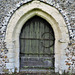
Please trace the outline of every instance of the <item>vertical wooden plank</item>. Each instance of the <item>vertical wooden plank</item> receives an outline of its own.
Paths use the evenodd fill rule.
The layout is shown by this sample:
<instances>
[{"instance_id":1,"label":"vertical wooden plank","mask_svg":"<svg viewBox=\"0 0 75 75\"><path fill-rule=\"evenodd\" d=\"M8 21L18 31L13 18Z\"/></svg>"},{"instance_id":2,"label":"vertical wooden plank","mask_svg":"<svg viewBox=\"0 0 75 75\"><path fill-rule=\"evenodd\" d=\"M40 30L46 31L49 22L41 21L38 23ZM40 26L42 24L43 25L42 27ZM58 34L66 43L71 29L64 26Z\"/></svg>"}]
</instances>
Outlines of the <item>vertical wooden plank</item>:
<instances>
[{"instance_id":1,"label":"vertical wooden plank","mask_svg":"<svg viewBox=\"0 0 75 75\"><path fill-rule=\"evenodd\" d=\"M50 52L50 47L49 49L50 43L50 41L49 40L45 40L45 46L49 48L45 48L45 53L49 54ZM48 27L46 22L45 29L45 34L46 32L45 37L45 39L49 39L50 35L49 37L49 27Z\"/></svg>"},{"instance_id":2,"label":"vertical wooden plank","mask_svg":"<svg viewBox=\"0 0 75 75\"><path fill-rule=\"evenodd\" d=\"M27 34L27 26L25 26L24 29L24 38L26 38ZM23 43L24 41L24 51L25 49L24 53L26 53L26 40L24 39ZM26 23L26 25L27 25L27 24ZM26 55L25 54L25 56L26 56Z\"/></svg>"},{"instance_id":3,"label":"vertical wooden plank","mask_svg":"<svg viewBox=\"0 0 75 75\"><path fill-rule=\"evenodd\" d=\"M40 58L42 55L40 55L42 52L43 51L41 42L43 41L41 40L39 40L39 51L38 49ZM40 20L39 23L39 38L42 39L42 32L41 34L42 26Z\"/></svg>"},{"instance_id":4,"label":"vertical wooden plank","mask_svg":"<svg viewBox=\"0 0 75 75\"><path fill-rule=\"evenodd\" d=\"M34 32L33 25L34 27L34 22L33 19L30 25L30 38L34 38L34 37L33 34L34 36ZM31 45L30 52L33 53L34 53L35 49L34 47L35 45L34 40L31 40Z\"/></svg>"},{"instance_id":5,"label":"vertical wooden plank","mask_svg":"<svg viewBox=\"0 0 75 75\"><path fill-rule=\"evenodd\" d=\"M32 36L31 26L32 26L31 22L29 22L29 37L27 38L31 38ZM32 49L31 40L29 40L29 53L32 53ZM30 54L29 56L31 56Z\"/></svg>"},{"instance_id":6,"label":"vertical wooden plank","mask_svg":"<svg viewBox=\"0 0 75 75\"><path fill-rule=\"evenodd\" d=\"M38 55L40 58L40 54L41 46L41 40L38 40L38 51L39 55ZM41 35L40 26L40 21L38 24L39 31L38 32L38 38L41 39Z\"/></svg>"},{"instance_id":7,"label":"vertical wooden plank","mask_svg":"<svg viewBox=\"0 0 75 75\"><path fill-rule=\"evenodd\" d=\"M26 26L24 26L23 31L23 37L24 38L25 38L26 34ZM23 53L25 53L25 46L26 48L25 44L26 42L23 38L23 40L24 44L23 42L24 46L23 45L24 48Z\"/></svg>"},{"instance_id":8,"label":"vertical wooden plank","mask_svg":"<svg viewBox=\"0 0 75 75\"><path fill-rule=\"evenodd\" d=\"M50 47L50 53L53 54L53 47L54 46Z\"/></svg>"},{"instance_id":9,"label":"vertical wooden plank","mask_svg":"<svg viewBox=\"0 0 75 75\"><path fill-rule=\"evenodd\" d=\"M51 53L55 52L53 50L53 45L50 49ZM53 43L53 41L50 41L50 45L54 44Z\"/></svg>"},{"instance_id":10,"label":"vertical wooden plank","mask_svg":"<svg viewBox=\"0 0 75 75\"><path fill-rule=\"evenodd\" d=\"M37 40L33 40L33 49L34 53L37 53ZM37 36L36 30L37 32L36 25L36 20L34 20L33 25L34 28L35 26L35 29L33 29L33 35L36 35L36 37L34 36L35 39ZM36 56L38 55L33 55Z\"/></svg>"},{"instance_id":11,"label":"vertical wooden plank","mask_svg":"<svg viewBox=\"0 0 75 75\"><path fill-rule=\"evenodd\" d=\"M29 40L25 40L25 53L28 53L29 52L29 48L28 50L29 46L28 48L29 44ZM27 38L29 37L29 25L26 25L25 30L25 35L26 33L25 38ZM26 54L25 56L27 56ZM28 23L27 22L27 24L28 24Z\"/></svg>"},{"instance_id":12,"label":"vertical wooden plank","mask_svg":"<svg viewBox=\"0 0 75 75\"><path fill-rule=\"evenodd\" d=\"M37 19L37 38L41 38L39 36L39 19ZM37 51L39 57L39 40L37 40Z\"/></svg>"},{"instance_id":13,"label":"vertical wooden plank","mask_svg":"<svg viewBox=\"0 0 75 75\"><path fill-rule=\"evenodd\" d=\"M40 25L41 37L43 39L42 35L44 32L44 23L42 22L40 22ZM45 41L41 40L40 52L42 54L43 54L44 48L42 45L44 42ZM44 55L39 55L42 56Z\"/></svg>"},{"instance_id":14,"label":"vertical wooden plank","mask_svg":"<svg viewBox=\"0 0 75 75\"><path fill-rule=\"evenodd\" d=\"M34 26L35 24L35 38L37 39L38 37L38 23L36 18L35 22ZM35 44L36 42L35 46L36 48L35 49L35 53L38 53L38 41L39 40L35 40ZM38 56L37 54L36 56Z\"/></svg>"},{"instance_id":15,"label":"vertical wooden plank","mask_svg":"<svg viewBox=\"0 0 75 75\"><path fill-rule=\"evenodd\" d=\"M23 51L23 39L21 39L20 43L21 47L21 52L20 50L21 54Z\"/></svg>"},{"instance_id":16,"label":"vertical wooden plank","mask_svg":"<svg viewBox=\"0 0 75 75\"><path fill-rule=\"evenodd\" d=\"M24 41L23 43L24 39L22 39L21 42L21 49L22 47L21 51L23 54L24 48ZM24 30L22 30L21 38L24 38Z\"/></svg>"},{"instance_id":17,"label":"vertical wooden plank","mask_svg":"<svg viewBox=\"0 0 75 75\"><path fill-rule=\"evenodd\" d=\"M26 22L24 29L24 38L28 37L27 36L27 24ZM25 38L23 42L25 43L24 48L25 49L24 53L28 52L27 51L27 40ZM25 53L25 58L27 56Z\"/></svg>"}]
</instances>

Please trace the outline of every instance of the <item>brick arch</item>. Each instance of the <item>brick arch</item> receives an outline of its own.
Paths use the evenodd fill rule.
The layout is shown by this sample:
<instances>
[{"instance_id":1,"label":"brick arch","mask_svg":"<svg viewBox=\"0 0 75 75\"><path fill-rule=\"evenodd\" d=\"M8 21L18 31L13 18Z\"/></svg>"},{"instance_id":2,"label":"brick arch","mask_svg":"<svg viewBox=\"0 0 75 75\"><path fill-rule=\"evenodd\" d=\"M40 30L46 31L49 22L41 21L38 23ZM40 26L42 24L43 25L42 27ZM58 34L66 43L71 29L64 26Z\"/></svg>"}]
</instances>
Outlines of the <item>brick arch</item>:
<instances>
[{"instance_id":1,"label":"brick arch","mask_svg":"<svg viewBox=\"0 0 75 75\"><path fill-rule=\"evenodd\" d=\"M66 67L64 59L65 57L65 50L68 44L69 40L69 36L67 27L64 20L62 16L59 12L58 10L53 7L41 2L37 1L32 1L31 3L27 4L24 5L17 10L16 11L11 18L7 27L5 40L7 44L7 47L9 51L8 53L9 63L6 63L6 68L10 70L10 68L13 73L16 67L17 68L17 72L19 72L19 53L20 49L19 40L19 36L22 28L25 22L31 18L36 15L41 17L46 20L49 24L51 24L52 27L54 31L56 41L55 39L55 72L59 72L61 69L61 71L66 70Z\"/></svg>"}]
</instances>

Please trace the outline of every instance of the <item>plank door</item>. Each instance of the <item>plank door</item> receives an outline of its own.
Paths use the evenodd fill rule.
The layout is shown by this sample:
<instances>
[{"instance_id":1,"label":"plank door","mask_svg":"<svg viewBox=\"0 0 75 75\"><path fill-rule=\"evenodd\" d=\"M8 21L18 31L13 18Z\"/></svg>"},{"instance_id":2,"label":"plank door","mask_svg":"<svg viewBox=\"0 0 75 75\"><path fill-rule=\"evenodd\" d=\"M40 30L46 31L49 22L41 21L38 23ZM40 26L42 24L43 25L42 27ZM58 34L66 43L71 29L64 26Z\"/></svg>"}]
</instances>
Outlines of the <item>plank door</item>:
<instances>
[{"instance_id":1,"label":"plank door","mask_svg":"<svg viewBox=\"0 0 75 75\"><path fill-rule=\"evenodd\" d=\"M36 16L32 18L25 23L21 31L20 36L20 69L23 70L31 69L32 70L39 70L37 69L41 70L45 70L54 69L54 35L53 31L51 27L48 22L43 19L37 16Z\"/></svg>"}]
</instances>

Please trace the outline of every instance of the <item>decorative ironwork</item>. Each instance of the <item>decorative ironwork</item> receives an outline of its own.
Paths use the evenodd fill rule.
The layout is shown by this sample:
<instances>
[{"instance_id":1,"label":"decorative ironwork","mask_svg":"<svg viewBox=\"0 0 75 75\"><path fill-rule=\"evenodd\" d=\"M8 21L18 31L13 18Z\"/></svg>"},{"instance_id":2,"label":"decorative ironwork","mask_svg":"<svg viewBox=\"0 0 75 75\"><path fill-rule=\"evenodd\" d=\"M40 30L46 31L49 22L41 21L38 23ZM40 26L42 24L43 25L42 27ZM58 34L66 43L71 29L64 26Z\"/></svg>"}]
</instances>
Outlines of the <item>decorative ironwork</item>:
<instances>
[{"instance_id":1,"label":"decorative ironwork","mask_svg":"<svg viewBox=\"0 0 75 75\"><path fill-rule=\"evenodd\" d=\"M47 39L49 43L51 40L53 43L51 45L47 46L44 45L43 42L41 42L43 47L48 48L52 47L54 44L54 39L55 41L53 34L49 32L46 32L42 34L42 37L45 41ZM45 40L43 36L47 34L49 34L49 37L47 38ZM49 38L52 37L53 37L53 39Z\"/></svg>"}]
</instances>

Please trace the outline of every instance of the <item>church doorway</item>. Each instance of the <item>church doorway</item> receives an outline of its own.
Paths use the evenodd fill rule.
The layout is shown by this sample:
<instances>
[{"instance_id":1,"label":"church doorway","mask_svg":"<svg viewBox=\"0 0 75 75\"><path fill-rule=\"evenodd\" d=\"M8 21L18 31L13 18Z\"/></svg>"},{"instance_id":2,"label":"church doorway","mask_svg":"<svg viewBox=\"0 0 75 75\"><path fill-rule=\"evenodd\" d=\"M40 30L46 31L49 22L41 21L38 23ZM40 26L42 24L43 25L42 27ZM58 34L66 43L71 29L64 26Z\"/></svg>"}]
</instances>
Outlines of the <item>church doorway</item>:
<instances>
[{"instance_id":1,"label":"church doorway","mask_svg":"<svg viewBox=\"0 0 75 75\"><path fill-rule=\"evenodd\" d=\"M23 70L47 70L54 69L54 41L55 39L53 30L49 23L45 20L44 19L37 16L35 16L33 17L27 21L24 25L21 30L20 37L20 68L21 72Z\"/></svg>"}]
</instances>

